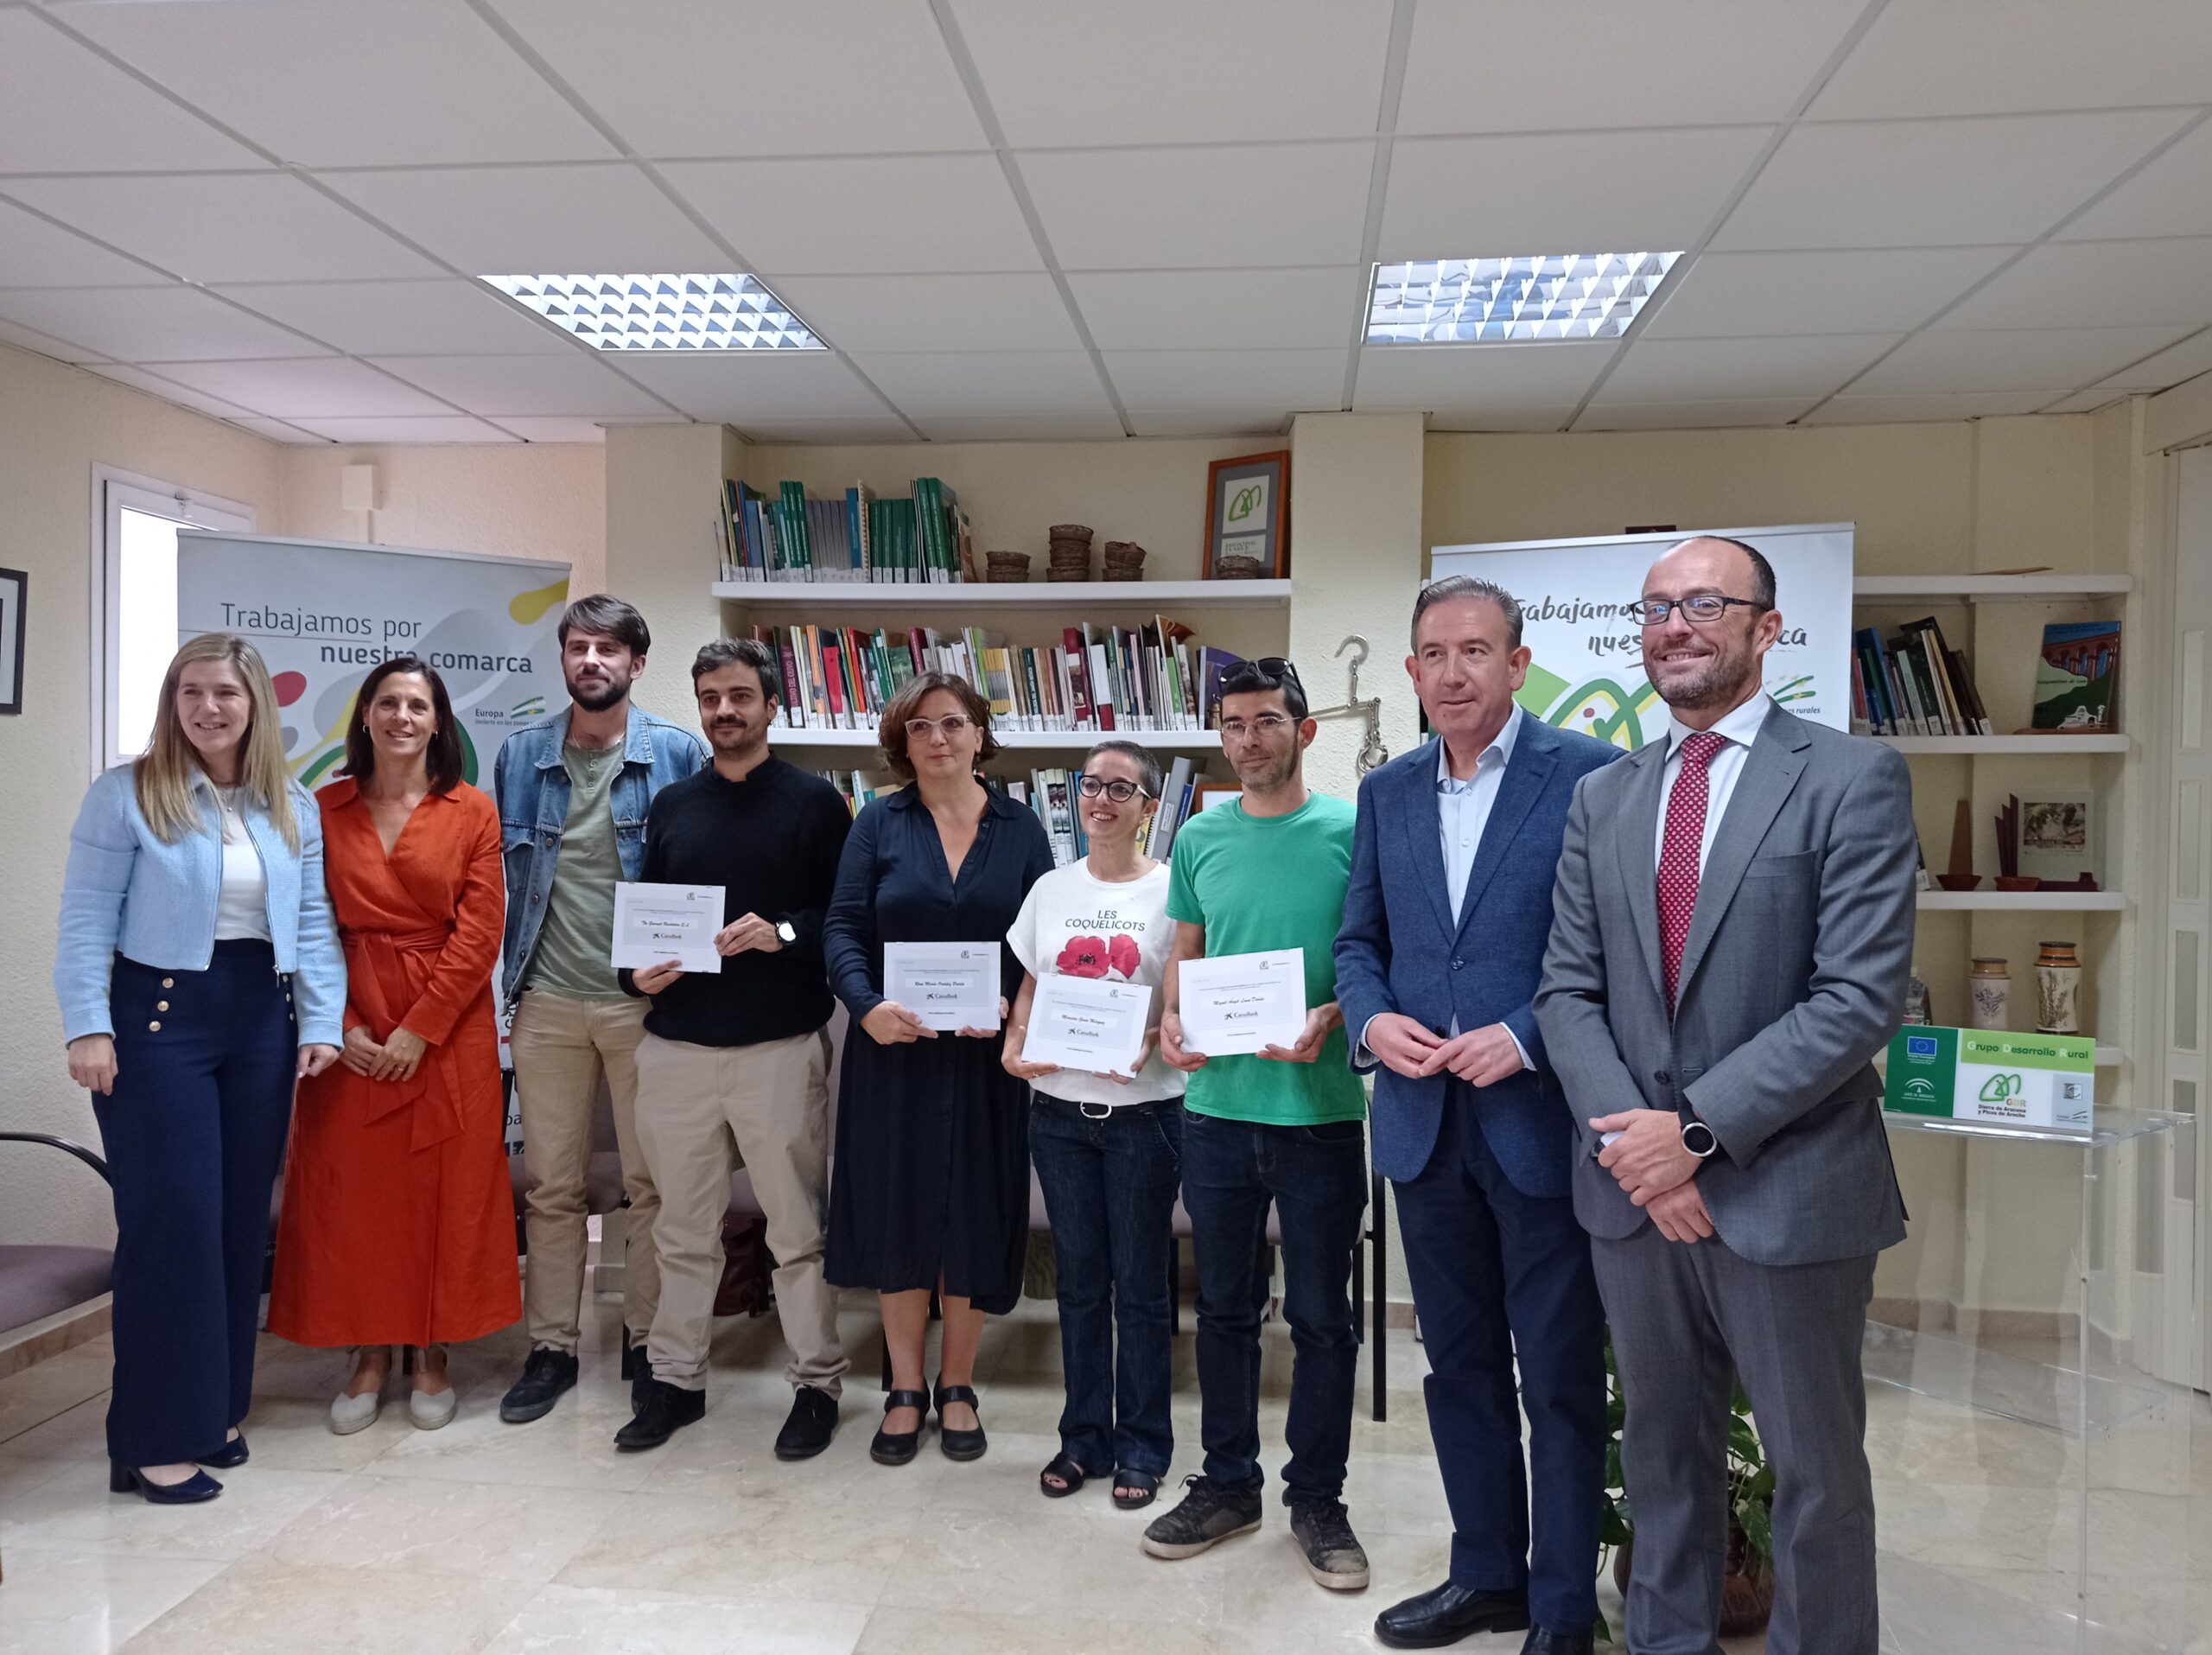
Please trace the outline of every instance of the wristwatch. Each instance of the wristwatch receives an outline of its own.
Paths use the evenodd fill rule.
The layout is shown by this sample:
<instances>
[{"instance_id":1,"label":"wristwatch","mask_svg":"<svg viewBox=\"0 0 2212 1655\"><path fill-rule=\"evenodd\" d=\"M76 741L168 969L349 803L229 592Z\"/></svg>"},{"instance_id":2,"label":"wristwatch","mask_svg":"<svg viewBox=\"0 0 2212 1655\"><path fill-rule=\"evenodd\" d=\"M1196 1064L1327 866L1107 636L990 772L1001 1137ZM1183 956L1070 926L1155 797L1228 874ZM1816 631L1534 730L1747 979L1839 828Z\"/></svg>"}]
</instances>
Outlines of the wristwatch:
<instances>
[{"instance_id":1,"label":"wristwatch","mask_svg":"<svg viewBox=\"0 0 2212 1655\"><path fill-rule=\"evenodd\" d=\"M1716 1135L1707 1124L1700 1120L1689 1119L1683 1122L1681 1127L1681 1138L1684 1149L1694 1156L1700 1160L1710 1158L1719 1147Z\"/></svg>"},{"instance_id":2,"label":"wristwatch","mask_svg":"<svg viewBox=\"0 0 2212 1655\"><path fill-rule=\"evenodd\" d=\"M798 934L794 926L788 920L778 921L775 927L776 933L783 946L794 946L798 939Z\"/></svg>"}]
</instances>

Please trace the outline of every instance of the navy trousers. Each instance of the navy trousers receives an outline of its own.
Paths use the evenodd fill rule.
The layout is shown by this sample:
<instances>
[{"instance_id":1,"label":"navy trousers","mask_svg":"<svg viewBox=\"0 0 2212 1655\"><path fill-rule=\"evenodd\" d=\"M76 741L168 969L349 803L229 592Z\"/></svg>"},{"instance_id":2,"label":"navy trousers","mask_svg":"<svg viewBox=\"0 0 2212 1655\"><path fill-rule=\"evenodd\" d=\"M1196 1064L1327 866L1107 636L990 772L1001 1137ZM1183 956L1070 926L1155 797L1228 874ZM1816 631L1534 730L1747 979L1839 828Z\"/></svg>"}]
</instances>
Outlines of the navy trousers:
<instances>
[{"instance_id":1,"label":"navy trousers","mask_svg":"<svg viewBox=\"0 0 2212 1655\"><path fill-rule=\"evenodd\" d=\"M1480 1092L1455 1079L1449 1083L1437 1144L1419 1177L1395 1184L1402 1238L1431 1372L1425 1386L1431 1432L1455 1526L1450 1568L1452 1582L1474 1590L1527 1591L1535 1622L1554 1632L1580 1633L1597 1618L1595 1582L1605 1457L1604 1318L1586 1234L1575 1221L1570 1197L1530 1197L1515 1187L1479 1130ZM1529 1418L1529 1460L1524 1469L1521 1415Z\"/></svg>"},{"instance_id":2,"label":"navy trousers","mask_svg":"<svg viewBox=\"0 0 2212 1655\"><path fill-rule=\"evenodd\" d=\"M106 1430L111 1457L126 1467L184 1463L216 1450L249 1409L272 1186L283 1163L295 1085L297 1038L289 977L277 972L267 942L219 941L207 971L163 971L117 957L111 996L118 1068L111 1093L92 1098L111 1171L118 1230L112 1313L116 1366Z\"/></svg>"}]
</instances>

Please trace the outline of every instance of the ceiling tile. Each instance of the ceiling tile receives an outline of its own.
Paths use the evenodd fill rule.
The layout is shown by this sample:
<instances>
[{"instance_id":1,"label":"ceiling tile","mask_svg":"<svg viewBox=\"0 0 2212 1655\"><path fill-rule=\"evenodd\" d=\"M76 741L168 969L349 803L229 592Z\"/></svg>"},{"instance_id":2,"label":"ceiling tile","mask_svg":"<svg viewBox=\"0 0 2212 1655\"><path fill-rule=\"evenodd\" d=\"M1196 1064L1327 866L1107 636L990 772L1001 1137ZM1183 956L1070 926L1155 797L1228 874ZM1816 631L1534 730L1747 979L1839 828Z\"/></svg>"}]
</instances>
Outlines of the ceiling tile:
<instances>
[{"instance_id":1,"label":"ceiling tile","mask_svg":"<svg viewBox=\"0 0 2212 1655\"><path fill-rule=\"evenodd\" d=\"M2112 403L2123 399L2128 393L2108 389L2092 388L2038 409L2038 412L2054 414L2093 412Z\"/></svg>"},{"instance_id":2,"label":"ceiling tile","mask_svg":"<svg viewBox=\"0 0 2212 1655\"><path fill-rule=\"evenodd\" d=\"M565 355L429 355L378 357L375 364L415 385L479 415L529 414L608 417L629 416L669 417L671 411L593 354L579 351Z\"/></svg>"},{"instance_id":3,"label":"ceiling tile","mask_svg":"<svg viewBox=\"0 0 2212 1655\"><path fill-rule=\"evenodd\" d=\"M325 443L328 440L288 423L262 417L242 417L232 422L243 428L272 441L296 445L315 445Z\"/></svg>"},{"instance_id":4,"label":"ceiling tile","mask_svg":"<svg viewBox=\"0 0 2212 1655\"><path fill-rule=\"evenodd\" d=\"M2071 0L1892 0L1816 98L1809 112L1817 119L2104 108L2212 101L2212 9L2189 0L2110 0L2091 6Z\"/></svg>"},{"instance_id":5,"label":"ceiling tile","mask_svg":"<svg viewBox=\"0 0 2212 1655\"><path fill-rule=\"evenodd\" d=\"M996 273L914 275L796 276L777 280L774 290L818 337L847 351L1075 349L1082 344L1063 298L1049 276L1040 271L1029 274Z\"/></svg>"},{"instance_id":6,"label":"ceiling tile","mask_svg":"<svg viewBox=\"0 0 2212 1655\"><path fill-rule=\"evenodd\" d=\"M727 14L694 0L623 0L619 23L611 26L605 0L493 0L496 9L572 87L640 154L658 156L717 156L981 148L983 136L928 8L910 0L810 0L802 11L771 20Z\"/></svg>"},{"instance_id":7,"label":"ceiling tile","mask_svg":"<svg viewBox=\"0 0 2212 1655\"><path fill-rule=\"evenodd\" d=\"M126 285L158 282L163 277L145 265L110 251L73 232L49 223L30 213L0 200L0 287Z\"/></svg>"},{"instance_id":8,"label":"ceiling tile","mask_svg":"<svg viewBox=\"0 0 2212 1655\"><path fill-rule=\"evenodd\" d=\"M2177 238L2151 240L2047 244L2035 247L1936 324L1942 328L1992 328L2212 323L2212 238Z\"/></svg>"},{"instance_id":9,"label":"ceiling tile","mask_svg":"<svg viewBox=\"0 0 2212 1655\"><path fill-rule=\"evenodd\" d=\"M1668 0L1663 26L1656 26L1649 0L1584 0L1571 16L1539 24L1525 7L1497 1L1421 5L1415 15L1397 129L1401 135L1683 124L1783 120L1863 8L1863 0Z\"/></svg>"},{"instance_id":10,"label":"ceiling tile","mask_svg":"<svg viewBox=\"0 0 2212 1655\"><path fill-rule=\"evenodd\" d=\"M0 10L0 169L8 171L157 171L264 166L264 159L49 25L37 10ZM80 8L69 15L73 22L84 15Z\"/></svg>"},{"instance_id":11,"label":"ceiling tile","mask_svg":"<svg viewBox=\"0 0 2212 1655\"><path fill-rule=\"evenodd\" d=\"M1513 404L1484 408L1434 410L1430 411L1427 429L1434 431L1471 432L1556 432L1567 427L1574 412L1573 404Z\"/></svg>"},{"instance_id":12,"label":"ceiling tile","mask_svg":"<svg viewBox=\"0 0 2212 1655\"><path fill-rule=\"evenodd\" d=\"M918 439L906 423L885 413L874 417L834 418L770 417L748 420L741 426L741 434L754 443L786 443L820 446L916 442Z\"/></svg>"},{"instance_id":13,"label":"ceiling tile","mask_svg":"<svg viewBox=\"0 0 2212 1655\"><path fill-rule=\"evenodd\" d=\"M1406 409L1452 410L1483 413L1573 408L1619 347L1608 341L1436 347L1368 347L1362 350L1353 405L1361 411Z\"/></svg>"},{"instance_id":14,"label":"ceiling tile","mask_svg":"<svg viewBox=\"0 0 2212 1655\"><path fill-rule=\"evenodd\" d=\"M1377 258L1383 262L1444 258L1683 249L1694 245L1745 175L1770 134L1764 126L1674 130L1400 140L1394 150Z\"/></svg>"},{"instance_id":15,"label":"ceiling tile","mask_svg":"<svg viewBox=\"0 0 2212 1655\"><path fill-rule=\"evenodd\" d=\"M1896 342L1896 334L1855 334L1731 339L1640 341L1630 345L1621 363L1598 393L1598 400L1609 405L1642 402L1675 402L1796 398L1804 406L1839 388Z\"/></svg>"},{"instance_id":16,"label":"ceiling tile","mask_svg":"<svg viewBox=\"0 0 2212 1655\"><path fill-rule=\"evenodd\" d=\"M419 257L297 178L278 173L22 179L10 181L6 192L16 199L184 279L202 283L423 276L434 272Z\"/></svg>"},{"instance_id":17,"label":"ceiling tile","mask_svg":"<svg viewBox=\"0 0 2212 1655\"><path fill-rule=\"evenodd\" d=\"M219 290L224 296L266 316L325 341L340 351L357 355L481 353L566 354L582 349L573 339L474 281L442 277L434 280L227 285Z\"/></svg>"},{"instance_id":18,"label":"ceiling tile","mask_svg":"<svg viewBox=\"0 0 2212 1655\"><path fill-rule=\"evenodd\" d=\"M2177 129L2185 117L2172 111L2106 112L1829 125L1800 124L1788 135L1711 245L1719 250L2022 243L2039 237Z\"/></svg>"},{"instance_id":19,"label":"ceiling tile","mask_svg":"<svg viewBox=\"0 0 2212 1655\"><path fill-rule=\"evenodd\" d=\"M886 418L888 411L840 358L828 352L731 351L709 353L636 353L623 365L626 373L699 420L724 420L738 424L766 417Z\"/></svg>"},{"instance_id":20,"label":"ceiling tile","mask_svg":"<svg viewBox=\"0 0 2212 1655\"><path fill-rule=\"evenodd\" d=\"M32 329L0 320L0 342L60 360L82 364L99 360L99 354L76 342L60 340Z\"/></svg>"},{"instance_id":21,"label":"ceiling tile","mask_svg":"<svg viewBox=\"0 0 2212 1655\"><path fill-rule=\"evenodd\" d=\"M209 115L291 162L310 167L597 158L616 151L466 4L429 0L194 0L194 3L107 3L69 8L69 23Z\"/></svg>"},{"instance_id":22,"label":"ceiling tile","mask_svg":"<svg viewBox=\"0 0 2212 1655\"><path fill-rule=\"evenodd\" d=\"M953 0L953 12L1009 143L1023 146L1205 143L1366 136L1376 130L1391 21L1390 0L1117 0L1108 25L1088 6L1038 5L1034 0Z\"/></svg>"},{"instance_id":23,"label":"ceiling tile","mask_svg":"<svg viewBox=\"0 0 2212 1655\"><path fill-rule=\"evenodd\" d=\"M606 436L603 426L591 419L528 416L502 416L496 421L499 426L529 442L547 444L603 444Z\"/></svg>"},{"instance_id":24,"label":"ceiling tile","mask_svg":"<svg viewBox=\"0 0 2212 1655\"><path fill-rule=\"evenodd\" d=\"M1003 417L1017 416L1110 412L1110 405L1088 353L1079 352L1032 353L854 353L854 362L904 414L921 424L923 415Z\"/></svg>"},{"instance_id":25,"label":"ceiling tile","mask_svg":"<svg viewBox=\"0 0 2212 1655\"><path fill-rule=\"evenodd\" d=\"M1284 433L1293 415L1287 407L1276 406L1225 410L1128 410L1128 420L1134 436L1157 438L1194 438L1233 436L1279 436Z\"/></svg>"},{"instance_id":26,"label":"ceiling tile","mask_svg":"<svg viewBox=\"0 0 2212 1655\"><path fill-rule=\"evenodd\" d=\"M404 417L307 417L301 423L316 435L340 443L358 445L403 443L511 443L517 439L481 421L462 416Z\"/></svg>"},{"instance_id":27,"label":"ceiling tile","mask_svg":"<svg viewBox=\"0 0 2212 1655\"><path fill-rule=\"evenodd\" d=\"M1850 389L1854 397L1902 396L2019 391L2056 387L2060 393L2097 382L2177 341L2188 328L2118 327L2033 330L1933 331L1915 334Z\"/></svg>"},{"instance_id":28,"label":"ceiling tile","mask_svg":"<svg viewBox=\"0 0 2212 1655\"><path fill-rule=\"evenodd\" d=\"M1059 265L1068 271L1285 265L1346 265L1358 262L1373 151L1372 141L1207 149L1033 152L1020 156L1020 169Z\"/></svg>"},{"instance_id":29,"label":"ceiling tile","mask_svg":"<svg viewBox=\"0 0 2212 1655\"><path fill-rule=\"evenodd\" d=\"M1111 412L1086 414L1003 416L943 415L921 417L916 421L926 437L934 442L1097 442L1120 440L1125 435Z\"/></svg>"},{"instance_id":30,"label":"ceiling tile","mask_svg":"<svg viewBox=\"0 0 2212 1655\"><path fill-rule=\"evenodd\" d=\"M1043 264L997 160L988 154L670 163L660 169L666 179L749 261L752 271L771 277L793 273L912 272L1038 271Z\"/></svg>"},{"instance_id":31,"label":"ceiling tile","mask_svg":"<svg viewBox=\"0 0 2212 1655\"><path fill-rule=\"evenodd\" d=\"M1074 272L1067 278L1095 342L1102 350L1184 349L1288 349L1347 345L1358 321L1369 274L1363 267Z\"/></svg>"},{"instance_id":32,"label":"ceiling tile","mask_svg":"<svg viewBox=\"0 0 2212 1655\"><path fill-rule=\"evenodd\" d=\"M331 173L323 181L399 232L467 274L720 271L728 258L635 167L626 164Z\"/></svg>"},{"instance_id":33,"label":"ceiling tile","mask_svg":"<svg viewBox=\"0 0 2212 1655\"><path fill-rule=\"evenodd\" d=\"M1907 332L1919 326L2016 250L2002 246L1700 254L1689 267L1671 271L1662 300L1647 313L1641 332L1643 339L1745 337L1840 332Z\"/></svg>"},{"instance_id":34,"label":"ceiling tile","mask_svg":"<svg viewBox=\"0 0 2212 1655\"><path fill-rule=\"evenodd\" d=\"M238 418L249 416L252 411L165 379L155 372L120 364L85 364L87 371L178 405L219 418Z\"/></svg>"},{"instance_id":35,"label":"ceiling tile","mask_svg":"<svg viewBox=\"0 0 2212 1655\"><path fill-rule=\"evenodd\" d=\"M289 420L416 416L444 417L453 412L431 398L360 363L342 357L305 360L196 363L163 366L163 376L263 413Z\"/></svg>"},{"instance_id":36,"label":"ceiling tile","mask_svg":"<svg viewBox=\"0 0 2212 1655\"><path fill-rule=\"evenodd\" d=\"M1300 411L1337 411L1342 407L1349 347L1342 344L1329 348L1299 350L1154 350L1103 352L1107 371L1123 404L1156 410L1273 406Z\"/></svg>"},{"instance_id":37,"label":"ceiling tile","mask_svg":"<svg viewBox=\"0 0 2212 1655\"><path fill-rule=\"evenodd\" d=\"M173 283L161 288L104 288L0 291L0 315L51 334L77 341L101 355L133 362L329 355L329 349L188 286Z\"/></svg>"},{"instance_id":38,"label":"ceiling tile","mask_svg":"<svg viewBox=\"0 0 2212 1655\"><path fill-rule=\"evenodd\" d=\"M2212 371L2212 328L2208 328L2101 380L2100 389L2157 391Z\"/></svg>"},{"instance_id":39,"label":"ceiling tile","mask_svg":"<svg viewBox=\"0 0 2212 1655\"><path fill-rule=\"evenodd\" d=\"M1805 425L1931 422L2031 414L2062 393L2055 390L1857 396L1835 398L1802 418Z\"/></svg>"},{"instance_id":40,"label":"ceiling tile","mask_svg":"<svg viewBox=\"0 0 2212 1655\"><path fill-rule=\"evenodd\" d=\"M2212 121L2206 122L2180 139L2062 231L2059 239L2212 234Z\"/></svg>"},{"instance_id":41,"label":"ceiling tile","mask_svg":"<svg viewBox=\"0 0 2212 1655\"><path fill-rule=\"evenodd\" d=\"M1813 406L1814 398L1800 397L1777 399L1752 398L1611 404L1592 404L1573 423L1574 431L1778 427L1785 425Z\"/></svg>"}]
</instances>

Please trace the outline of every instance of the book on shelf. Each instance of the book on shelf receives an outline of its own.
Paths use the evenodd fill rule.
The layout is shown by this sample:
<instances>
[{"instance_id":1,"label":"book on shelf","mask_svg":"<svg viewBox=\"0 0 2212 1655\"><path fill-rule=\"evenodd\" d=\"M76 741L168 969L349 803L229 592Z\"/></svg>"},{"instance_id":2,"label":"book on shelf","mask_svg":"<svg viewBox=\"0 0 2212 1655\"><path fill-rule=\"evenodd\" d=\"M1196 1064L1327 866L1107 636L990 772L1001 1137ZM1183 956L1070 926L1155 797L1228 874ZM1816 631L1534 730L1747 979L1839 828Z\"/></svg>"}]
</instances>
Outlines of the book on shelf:
<instances>
[{"instance_id":1,"label":"book on shelf","mask_svg":"<svg viewBox=\"0 0 2212 1655\"><path fill-rule=\"evenodd\" d=\"M2114 620L2045 625L2036 672L2031 729L2039 732L2108 732L2117 729L2117 695L2121 652L2121 622Z\"/></svg>"},{"instance_id":2,"label":"book on shelf","mask_svg":"<svg viewBox=\"0 0 2212 1655\"><path fill-rule=\"evenodd\" d=\"M972 531L952 488L936 478L916 478L905 497L879 497L863 483L846 488L839 496L809 497L803 484L785 480L769 495L734 480L725 481L715 538L721 577L724 581L849 583L950 583L970 578Z\"/></svg>"},{"instance_id":3,"label":"book on shelf","mask_svg":"<svg viewBox=\"0 0 2212 1655\"><path fill-rule=\"evenodd\" d=\"M1897 635L1885 640L1878 627L1862 627L1853 633L1851 665L1852 727L1853 733L1887 735L1973 735L1995 733L1963 654L1948 646L1939 622L1932 616L1905 624Z\"/></svg>"}]
</instances>

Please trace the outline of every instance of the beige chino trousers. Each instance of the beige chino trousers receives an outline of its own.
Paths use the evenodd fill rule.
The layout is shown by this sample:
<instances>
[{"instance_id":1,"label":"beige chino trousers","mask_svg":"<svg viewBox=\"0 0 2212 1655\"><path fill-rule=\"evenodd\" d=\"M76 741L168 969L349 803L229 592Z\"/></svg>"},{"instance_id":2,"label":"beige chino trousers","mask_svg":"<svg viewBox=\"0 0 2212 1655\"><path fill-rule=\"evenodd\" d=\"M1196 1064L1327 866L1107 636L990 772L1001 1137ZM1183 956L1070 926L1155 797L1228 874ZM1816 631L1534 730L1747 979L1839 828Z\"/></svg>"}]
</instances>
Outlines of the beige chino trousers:
<instances>
[{"instance_id":1,"label":"beige chino trousers","mask_svg":"<svg viewBox=\"0 0 2212 1655\"><path fill-rule=\"evenodd\" d=\"M829 1117L826 1080L830 1047L825 1030L733 1048L715 1047L645 1035L638 1049L637 1131L661 1202L653 1233L662 1289L648 1344L654 1378L689 1390L703 1389L712 1332L714 1301L723 1273L722 1221L730 1200L730 1173L741 1157L765 1218L779 1315L791 1356L786 1378L838 1396L848 1367L836 1330L835 1294L823 1275L824 1225L828 1185Z\"/></svg>"},{"instance_id":2,"label":"beige chino trousers","mask_svg":"<svg viewBox=\"0 0 2212 1655\"><path fill-rule=\"evenodd\" d=\"M624 1254L624 1323L632 1339L641 1339L652 1322L659 1294L652 1235L658 1200L633 1121L638 1092L637 1052L648 1003L640 998L588 999L529 990L521 996L513 1018L510 1048L520 1109L525 1168L534 1185L526 1200L527 1267L524 1282L524 1318L532 1347L573 1353L577 1349L587 1248L586 1174L592 1151L593 1118L601 1073L607 1084L629 1213Z\"/></svg>"}]
</instances>

